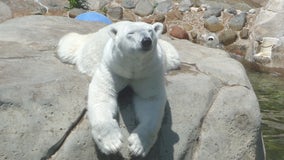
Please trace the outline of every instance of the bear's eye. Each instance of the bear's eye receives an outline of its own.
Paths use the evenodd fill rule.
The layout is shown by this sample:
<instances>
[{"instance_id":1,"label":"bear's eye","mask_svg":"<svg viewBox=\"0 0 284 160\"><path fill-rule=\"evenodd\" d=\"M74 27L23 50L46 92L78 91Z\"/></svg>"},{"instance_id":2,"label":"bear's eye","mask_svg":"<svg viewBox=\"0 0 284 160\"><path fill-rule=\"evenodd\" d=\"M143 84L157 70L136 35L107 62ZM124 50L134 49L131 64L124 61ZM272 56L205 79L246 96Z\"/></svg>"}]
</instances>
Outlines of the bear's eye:
<instances>
[{"instance_id":1,"label":"bear's eye","mask_svg":"<svg viewBox=\"0 0 284 160\"><path fill-rule=\"evenodd\" d=\"M134 32L129 32L128 35L134 35Z\"/></svg>"},{"instance_id":2,"label":"bear's eye","mask_svg":"<svg viewBox=\"0 0 284 160\"><path fill-rule=\"evenodd\" d=\"M136 32L129 32L126 37L129 38L133 38L133 37L135 33Z\"/></svg>"}]
</instances>

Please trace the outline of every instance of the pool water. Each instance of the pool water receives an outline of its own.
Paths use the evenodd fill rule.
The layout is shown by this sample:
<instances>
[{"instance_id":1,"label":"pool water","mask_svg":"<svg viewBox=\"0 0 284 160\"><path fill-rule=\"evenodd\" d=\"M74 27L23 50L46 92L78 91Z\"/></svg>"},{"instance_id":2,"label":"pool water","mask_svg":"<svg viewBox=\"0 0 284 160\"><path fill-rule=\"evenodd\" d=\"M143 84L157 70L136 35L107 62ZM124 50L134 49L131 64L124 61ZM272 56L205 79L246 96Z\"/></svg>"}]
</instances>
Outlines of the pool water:
<instances>
[{"instance_id":1,"label":"pool water","mask_svg":"<svg viewBox=\"0 0 284 160\"><path fill-rule=\"evenodd\" d=\"M266 160L284 160L284 78L276 74L271 73L255 72L257 71L248 70L248 75L259 101L260 106L262 115L262 130L263 136L266 152Z\"/></svg>"}]
</instances>

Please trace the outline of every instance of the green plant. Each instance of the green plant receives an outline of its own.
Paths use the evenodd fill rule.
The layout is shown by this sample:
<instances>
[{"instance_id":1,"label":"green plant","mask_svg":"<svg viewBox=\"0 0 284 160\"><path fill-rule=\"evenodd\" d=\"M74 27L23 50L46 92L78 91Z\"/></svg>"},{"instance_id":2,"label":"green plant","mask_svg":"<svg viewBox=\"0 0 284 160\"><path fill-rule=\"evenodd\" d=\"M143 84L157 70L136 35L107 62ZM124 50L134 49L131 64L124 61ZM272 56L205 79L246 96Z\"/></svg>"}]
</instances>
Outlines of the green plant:
<instances>
[{"instance_id":1,"label":"green plant","mask_svg":"<svg viewBox=\"0 0 284 160\"><path fill-rule=\"evenodd\" d=\"M88 8L88 4L87 0L68 0L69 2L69 9L76 8L88 9L89 7Z\"/></svg>"},{"instance_id":2,"label":"green plant","mask_svg":"<svg viewBox=\"0 0 284 160\"><path fill-rule=\"evenodd\" d=\"M104 7L99 10L102 12L105 16L108 10L107 7Z\"/></svg>"}]
</instances>

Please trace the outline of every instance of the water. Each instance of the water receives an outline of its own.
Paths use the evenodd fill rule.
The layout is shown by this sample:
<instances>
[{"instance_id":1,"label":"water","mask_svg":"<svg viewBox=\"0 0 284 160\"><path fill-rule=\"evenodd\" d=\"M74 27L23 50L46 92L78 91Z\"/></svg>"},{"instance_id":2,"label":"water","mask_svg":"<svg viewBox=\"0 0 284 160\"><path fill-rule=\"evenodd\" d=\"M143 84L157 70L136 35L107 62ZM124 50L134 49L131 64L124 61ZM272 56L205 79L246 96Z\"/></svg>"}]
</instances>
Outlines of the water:
<instances>
[{"instance_id":1,"label":"water","mask_svg":"<svg viewBox=\"0 0 284 160\"><path fill-rule=\"evenodd\" d=\"M248 70L248 75L259 101L260 106L262 115L262 131L266 150L266 154L267 160L284 160L284 77L278 76L275 74L271 73L255 72L257 71Z\"/></svg>"}]
</instances>

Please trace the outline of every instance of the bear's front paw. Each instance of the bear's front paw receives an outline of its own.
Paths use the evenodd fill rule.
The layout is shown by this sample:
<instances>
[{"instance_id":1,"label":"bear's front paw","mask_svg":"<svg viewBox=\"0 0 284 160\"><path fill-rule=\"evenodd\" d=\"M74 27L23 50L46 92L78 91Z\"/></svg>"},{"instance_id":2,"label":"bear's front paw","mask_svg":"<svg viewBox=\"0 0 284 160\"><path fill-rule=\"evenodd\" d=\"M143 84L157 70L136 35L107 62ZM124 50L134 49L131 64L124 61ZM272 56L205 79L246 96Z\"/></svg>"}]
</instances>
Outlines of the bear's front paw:
<instances>
[{"instance_id":1,"label":"bear's front paw","mask_svg":"<svg viewBox=\"0 0 284 160\"><path fill-rule=\"evenodd\" d=\"M112 154L118 152L122 144L122 135L120 131L120 129L116 121L114 120L113 120L109 122L100 123L92 127L92 134L95 141L98 147L103 153L108 154Z\"/></svg>"},{"instance_id":2,"label":"bear's front paw","mask_svg":"<svg viewBox=\"0 0 284 160\"><path fill-rule=\"evenodd\" d=\"M145 157L151 148L154 143L153 141L155 141L155 138L152 138L154 139L148 137L148 138L144 136L140 135L136 133L132 133L129 137L128 139L129 145L130 154L133 156L140 156Z\"/></svg>"}]
</instances>

